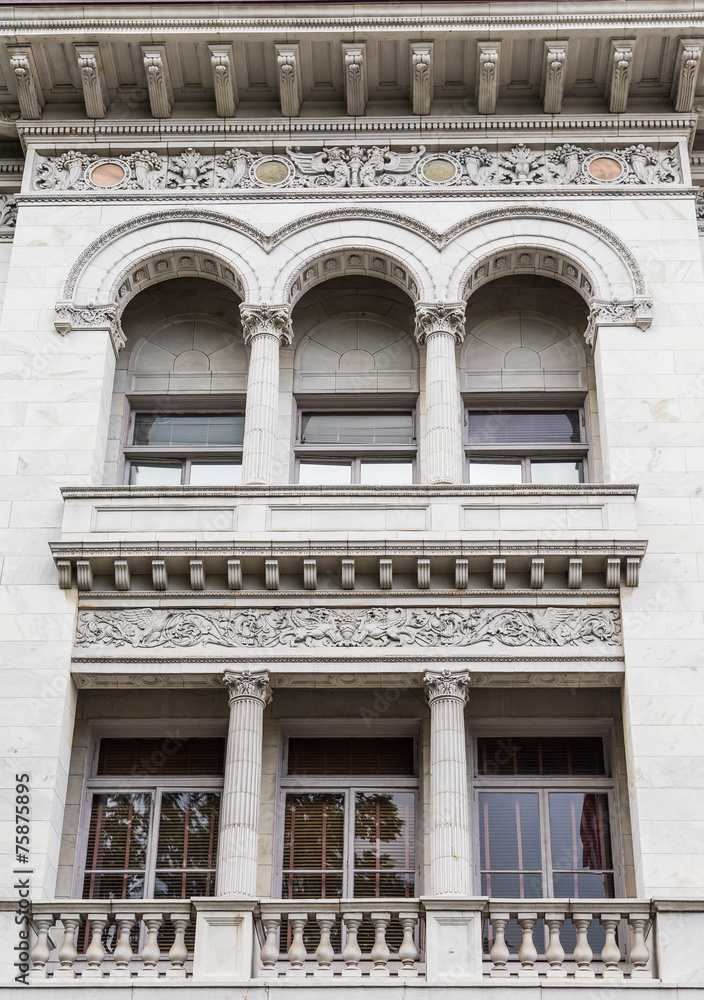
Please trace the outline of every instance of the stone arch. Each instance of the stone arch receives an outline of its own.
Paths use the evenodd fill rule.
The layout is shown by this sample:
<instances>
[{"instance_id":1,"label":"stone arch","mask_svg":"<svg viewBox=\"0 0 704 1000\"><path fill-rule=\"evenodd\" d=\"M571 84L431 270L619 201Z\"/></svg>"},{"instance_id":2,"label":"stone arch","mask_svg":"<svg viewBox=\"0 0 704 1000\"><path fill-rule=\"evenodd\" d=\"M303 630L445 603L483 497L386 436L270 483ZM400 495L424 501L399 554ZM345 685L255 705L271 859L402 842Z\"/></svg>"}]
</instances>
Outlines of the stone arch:
<instances>
[{"instance_id":1,"label":"stone arch","mask_svg":"<svg viewBox=\"0 0 704 1000\"><path fill-rule=\"evenodd\" d=\"M226 285L242 300L259 299L259 283L255 273L267 257L261 243L246 226L239 225L219 213L178 212L155 212L115 226L85 248L74 263L65 282L62 299L56 306L56 329L63 334L72 329L109 329L117 351L124 345L124 336L120 328L120 318L125 307L140 291L160 281L185 277L201 277ZM233 229L249 240L237 250L233 249L230 234Z\"/></svg>"},{"instance_id":2,"label":"stone arch","mask_svg":"<svg viewBox=\"0 0 704 1000\"><path fill-rule=\"evenodd\" d=\"M446 258L451 270L447 291L448 298L457 301L469 298L476 288L502 274L529 273L551 277L576 289L595 314L600 313L603 322L635 324L645 328L650 325L652 308L642 271L630 248L606 227L580 215L552 207L513 205L505 208L486 211L453 226L445 235L448 240Z\"/></svg>"}]
</instances>

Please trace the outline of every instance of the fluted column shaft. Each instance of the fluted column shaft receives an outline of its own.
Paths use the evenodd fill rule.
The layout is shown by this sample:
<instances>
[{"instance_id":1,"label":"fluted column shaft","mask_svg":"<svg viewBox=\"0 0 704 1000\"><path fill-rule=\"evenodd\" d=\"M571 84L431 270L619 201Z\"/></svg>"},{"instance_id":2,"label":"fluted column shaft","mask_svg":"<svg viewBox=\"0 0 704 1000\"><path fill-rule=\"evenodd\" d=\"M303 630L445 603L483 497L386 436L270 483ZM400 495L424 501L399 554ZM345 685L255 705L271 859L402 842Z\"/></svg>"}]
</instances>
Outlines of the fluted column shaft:
<instances>
[{"instance_id":1,"label":"fluted column shaft","mask_svg":"<svg viewBox=\"0 0 704 1000\"><path fill-rule=\"evenodd\" d=\"M432 483L456 483L462 481L462 411L459 395L455 347L464 338L464 304L452 303L419 303L416 308L416 339L426 345L425 409L426 415L425 433L427 482Z\"/></svg>"},{"instance_id":2,"label":"fluted column shaft","mask_svg":"<svg viewBox=\"0 0 704 1000\"><path fill-rule=\"evenodd\" d=\"M250 345L243 452L242 483L247 484L268 484L272 481L275 450L279 387L279 355L281 343L290 344L292 339L288 306L278 306L242 304L240 308L243 321L243 332L245 343Z\"/></svg>"},{"instance_id":3,"label":"fluted column shaft","mask_svg":"<svg viewBox=\"0 0 704 1000\"><path fill-rule=\"evenodd\" d=\"M263 711L270 698L268 671L253 673L246 670L239 673L225 672L223 680L229 691L230 716L226 752L221 810L216 889L217 896L241 896L254 897L256 893L260 799L261 789Z\"/></svg>"},{"instance_id":4,"label":"fluted column shaft","mask_svg":"<svg viewBox=\"0 0 704 1000\"><path fill-rule=\"evenodd\" d=\"M430 894L436 896L471 896L471 870L464 710L469 679L468 672L454 672L448 669L441 672L429 672L425 674L426 689L431 715L430 760L431 861Z\"/></svg>"}]
</instances>

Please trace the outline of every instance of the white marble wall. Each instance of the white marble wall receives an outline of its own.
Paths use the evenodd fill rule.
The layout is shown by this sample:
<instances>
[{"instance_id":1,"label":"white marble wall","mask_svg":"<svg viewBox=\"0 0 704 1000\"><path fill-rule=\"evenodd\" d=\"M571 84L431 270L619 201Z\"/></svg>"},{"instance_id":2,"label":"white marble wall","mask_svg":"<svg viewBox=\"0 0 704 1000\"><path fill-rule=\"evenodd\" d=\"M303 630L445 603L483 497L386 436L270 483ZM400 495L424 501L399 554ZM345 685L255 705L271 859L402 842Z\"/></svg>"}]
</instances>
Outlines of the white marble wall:
<instances>
[{"instance_id":1,"label":"white marble wall","mask_svg":"<svg viewBox=\"0 0 704 1000\"><path fill-rule=\"evenodd\" d=\"M655 301L655 319L650 330L610 327L600 331L594 365L606 481L641 483L638 507L640 534L650 542L638 590L623 590L627 663L624 710L638 892L701 895L704 889L704 780L701 726L704 718L704 564L700 555L704 501L700 498L704 431L704 286L693 200L600 196L552 200L550 204L595 220L624 239L642 266ZM6 449L2 455L2 654L3 748L12 764L3 774L26 769L32 773L35 893L53 895L72 730L73 698L69 672L76 592L59 592L47 542L58 537L63 507L59 486L101 483L115 359L107 333L86 331L59 337L54 328L54 306L71 263L92 238L149 208L114 202L107 204L22 206L10 262L0 335ZM247 277L249 301L279 302L292 271L329 247L395 245L395 252L422 283L419 296L430 300L448 287L453 300L469 255L479 253L488 228L468 230L442 255L418 234L372 219L324 222L293 234L267 255L230 230L203 223L162 223L119 240L89 271L79 290L82 302L99 298L126 257L144 255L146 246L193 245L213 247ZM610 275L615 294L628 294L625 271L611 250L601 248L596 237L557 220L530 219L535 200L525 200L526 220L499 219L491 223L491 246L574 243L573 253ZM369 206L405 214L442 230L466 216L504 205L501 200L414 201L373 200ZM332 203L250 202L221 206L221 210L268 231ZM290 440L291 416L279 412L276 477L284 482L289 472L281 458ZM290 392L292 353L282 369L281 392ZM6 888L11 864L2 870Z\"/></svg>"}]
</instances>

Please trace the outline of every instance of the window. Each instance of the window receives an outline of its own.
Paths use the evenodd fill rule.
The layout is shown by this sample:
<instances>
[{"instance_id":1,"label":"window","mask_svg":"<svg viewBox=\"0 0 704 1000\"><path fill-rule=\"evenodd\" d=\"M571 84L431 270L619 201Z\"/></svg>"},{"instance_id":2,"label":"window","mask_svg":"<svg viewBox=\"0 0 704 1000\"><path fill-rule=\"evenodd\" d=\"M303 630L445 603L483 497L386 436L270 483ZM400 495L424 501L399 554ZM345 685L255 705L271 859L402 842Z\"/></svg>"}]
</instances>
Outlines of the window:
<instances>
[{"instance_id":1,"label":"window","mask_svg":"<svg viewBox=\"0 0 704 1000\"><path fill-rule=\"evenodd\" d=\"M298 483L308 485L405 485L413 483L416 448L415 422L413 412L374 412L361 410L356 412L303 412L299 414L296 450Z\"/></svg>"},{"instance_id":2,"label":"window","mask_svg":"<svg viewBox=\"0 0 704 1000\"><path fill-rule=\"evenodd\" d=\"M413 898L417 893L415 837L418 786L414 762L414 741L412 737L392 739L354 738L317 739L292 737L288 742L286 775L281 779L282 842L280 891L282 898ZM403 935L397 920L388 927L387 940L392 950L399 947ZM365 920L359 934L361 947L371 947L374 935L371 923ZM308 949L313 951L317 943L318 928L310 923L304 935ZM339 920L332 935L336 951L342 946L342 929Z\"/></svg>"},{"instance_id":3,"label":"window","mask_svg":"<svg viewBox=\"0 0 704 1000\"><path fill-rule=\"evenodd\" d=\"M477 739L475 786L475 812L480 850L476 859L479 892L492 898L522 899L537 898L614 898L619 875L613 851L615 840L611 826L615 814L613 781L608 775L602 737L512 736ZM594 922L589 935L595 951L602 947L602 929ZM520 943L520 930L515 924L508 928L507 941L516 951ZM571 925L562 938L566 949L575 942Z\"/></svg>"},{"instance_id":4,"label":"window","mask_svg":"<svg viewBox=\"0 0 704 1000\"><path fill-rule=\"evenodd\" d=\"M489 485L517 484L529 482L542 484L581 483L585 481L587 451L585 419L582 408L548 410L518 409L468 410L466 414L466 456L470 484Z\"/></svg>"},{"instance_id":5,"label":"window","mask_svg":"<svg viewBox=\"0 0 704 1000\"><path fill-rule=\"evenodd\" d=\"M129 485L150 486L174 485L225 486L238 485L241 481L241 457L244 428L244 413L206 413L137 411L132 414L129 432L129 444L125 447L126 479Z\"/></svg>"},{"instance_id":6,"label":"window","mask_svg":"<svg viewBox=\"0 0 704 1000\"><path fill-rule=\"evenodd\" d=\"M215 895L215 886L219 812L225 739L107 739L101 740L95 771L87 786L88 831L81 855L81 895L83 899L175 899ZM161 948L168 947L173 931L167 921L160 931ZM114 944L114 927L108 934L108 943Z\"/></svg>"}]
</instances>

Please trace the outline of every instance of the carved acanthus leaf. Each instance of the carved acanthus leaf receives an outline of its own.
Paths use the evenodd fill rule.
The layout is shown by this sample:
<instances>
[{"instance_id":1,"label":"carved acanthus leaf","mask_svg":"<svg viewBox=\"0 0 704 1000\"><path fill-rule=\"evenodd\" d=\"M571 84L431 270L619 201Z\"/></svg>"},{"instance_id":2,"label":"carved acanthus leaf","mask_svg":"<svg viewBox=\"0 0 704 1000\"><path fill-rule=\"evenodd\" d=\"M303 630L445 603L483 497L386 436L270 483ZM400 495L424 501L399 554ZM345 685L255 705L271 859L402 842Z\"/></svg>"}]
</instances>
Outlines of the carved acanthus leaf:
<instances>
[{"instance_id":1,"label":"carved acanthus leaf","mask_svg":"<svg viewBox=\"0 0 704 1000\"><path fill-rule=\"evenodd\" d=\"M290 344L293 338L291 323L290 307L286 304L254 304L242 303L240 307L243 329L243 338L248 345L254 337L261 335L275 336L281 343Z\"/></svg>"},{"instance_id":2,"label":"carved acanthus leaf","mask_svg":"<svg viewBox=\"0 0 704 1000\"><path fill-rule=\"evenodd\" d=\"M14 75L22 118L29 120L37 120L41 118L45 101L40 84L32 51L30 47L19 46L8 48L10 63Z\"/></svg>"},{"instance_id":3,"label":"carved acanthus leaf","mask_svg":"<svg viewBox=\"0 0 704 1000\"><path fill-rule=\"evenodd\" d=\"M299 48L299 44L280 44L276 46L281 112L284 117L295 117L299 116L302 100L302 83Z\"/></svg>"},{"instance_id":4,"label":"carved acanthus leaf","mask_svg":"<svg viewBox=\"0 0 704 1000\"><path fill-rule=\"evenodd\" d=\"M430 113L433 94L433 42L426 43L411 43L410 47L411 59L411 88L413 113L419 115L426 115Z\"/></svg>"},{"instance_id":5,"label":"carved acanthus leaf","mask_svg":"<svg viewBox=\"0 0 704 1000\"><path fill-rule=\"evenodd\" d=\"M424 675L424 680L427 700L431 706L434 701L443 698L454 698L466 703L471 678L468 671L455 671L448 669L440 671L427 671Z\"/></svg>"},{"instance_id":6,"label":"carved acanthus leaf","mask_svg":"<svg viewBox=\"0 0 704 1000\"><path fill-rule=\"evenodd\" d=\"M463 341L465 334L465 316L466 306L464 302L454 303L437 302L439 303L416 303L416 323L415 332L416 340L422 344L432 335L441 333L452 335L458 344Z\"/></svg>"},{"instance_id":7,"label":"carved acanthus leaf","mask_svg":"<svg viewBox=\"0 0 704 1000\"><path fill-rule=\"evenodd\" d=\"M301 607L284 609L135 609L108 611L80 611L76 636L77 647L90 646L148 648L156 647L179 648L209 645L246 649L314 647L341 648L465 647L483 643L489 646L575 647L583 643L610 647L619 645L621 632L619 610L608 608L476 608Z\"/></svg>"},{"instance_id":8,"label":"carved acanthus leaf","mask_svg":"<svg viewBox=\"0 0 704 1000\"><path fill-rule=\"evenodd\" d=\"M235 116L238 99L237 87L235 77L234 51L231 43L213 43L208 46L210 54L215 96L216 108L218 116L224 118L230 118Z\"/></svg>"},{"instance_id":9,"label":"carved acanthus leaf","mask_svg":"<svg viewBox=\"0 0 704 1000\"><path fill-rule=\"evenodd\" d=\"M557 42L551 42L545 41L545 77L543 103L545 114L559 114L561 110L564 90L568 45L567 41Z\"/></svg>"},{"instance_id":10,"label":"carved acanthus leaf","mask_svg":"<svg viewBox=\"0 0 704 1000\"><path fill-rule=\"evenodd\" d=\"M361 116L365 114L368 97L366 43L348 43L342 42L345 97L347 106L347 113L352 116Z\"/></svg>"},{"instance_id":11,"label":"carved acanthus leaf","mask_svg":"<svg viewBox=\"0 0 704 1000\"><path fill-rule=\"evenodd\" d=\"M477 76L476 87L477 109L479 114L494 114L498 97L499 63L501 42L477 42Z\"/></svg>"},{"instance_id":12,"label":"carved acanthus leaf","mask_svg":"<svg viewBox=\"0 0 704 1000\"><path fill-rule=\"evenodd\" d=\"M545 175L542 153L531 150L526 144L521 143L509 150L499 153L499 183L524 186L545 181Z\"/></svg>"},{"instance_id":13,"label":"carved acanthus leaf","mask_svg":"<svg viewBox=\"0 0 704 1000\"><path fill-rule=\"evenodd\" d=\"M55 329L64 336L72 330L107 330L110 334L116 353L124 347L125 337L120 325L118 315L118 306L110 303L97 305L93 303L83 306L77 306L72 303L59 301L55 306Z\"/></svg>"},{"instance_id":14,"label":"carved acanthus leaf","mask_svg":"<svg viewBox=\"0 0 704 1000\"><path fill-rule=\"evenodd\" d=\"M102 72L99 47L95 45L76 45L75 50L82 83L86 113L89 118L96 119L101 119L106 117L109 100L107 89Z\"/></svg>"},{"instance_id":15,"label":"carved acanthus leaf","mask_svg":"<svg viewBox=\"0 0 704 1000\"><path fill-rule=\"evenodd\" d=\"M228 688L230 704L237 699L247 698L259 701L264 707L271 701L272 697L270 686L270 676L268 670L252 671L246 669L239 672L225 671L223 675L223 684Z\"/></svg>"},{"instance_id":16,"label":"carved acanthus leaf","mask_svg":"<svg viewBox=\"0 0 704 1000\"><path fill-rule=\"evenodd\" d=\"M610 113L622 113L627 110L635 46L635 40L612 40L611 45L611 57L610 70L607 70L607 97L608 105Z\"/></svg>"},{"instance_id":17,"label":"carved acanthus leaf","mask_svg":"<svg viewBox=\"0 0 704 1000\"><path fill-rule=\"evenodd\" d=\"M2 195L0 198L0 227L7 228L14 228L17 220L18 207L16 199L14 195Z\"/></svg>"},{"instance_id":18,"label":"carved acanthus leaf","mask_svg":"<svg viewBox=\"0 0 704 1000\"><path fill-rule=\"evenodd\" d=\"M167 59L166 45L142 45L142 51L152 116L158 119L166 119L171 117L174 99Z\"/></svg>"}]
</instances>

